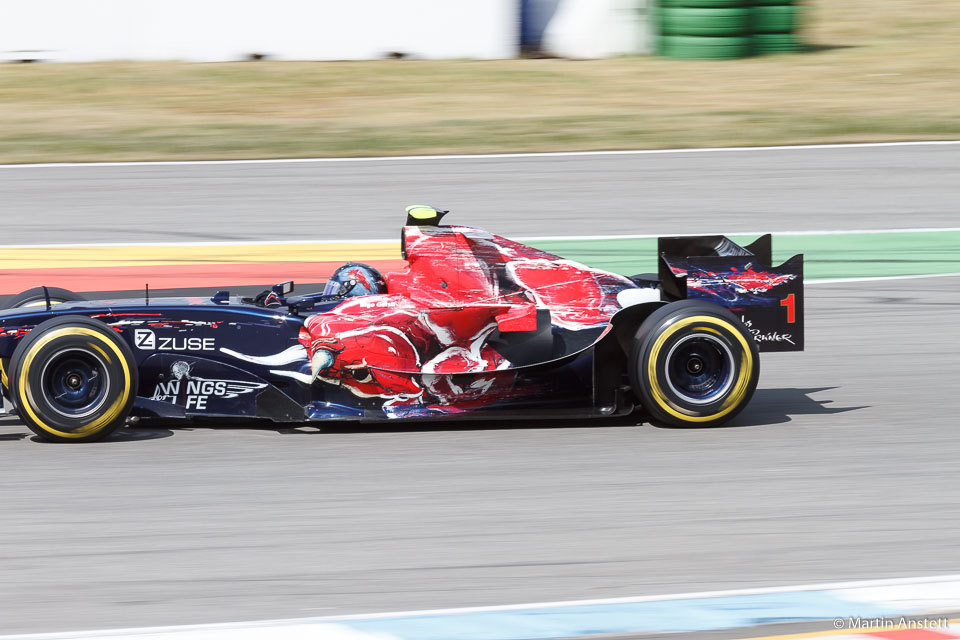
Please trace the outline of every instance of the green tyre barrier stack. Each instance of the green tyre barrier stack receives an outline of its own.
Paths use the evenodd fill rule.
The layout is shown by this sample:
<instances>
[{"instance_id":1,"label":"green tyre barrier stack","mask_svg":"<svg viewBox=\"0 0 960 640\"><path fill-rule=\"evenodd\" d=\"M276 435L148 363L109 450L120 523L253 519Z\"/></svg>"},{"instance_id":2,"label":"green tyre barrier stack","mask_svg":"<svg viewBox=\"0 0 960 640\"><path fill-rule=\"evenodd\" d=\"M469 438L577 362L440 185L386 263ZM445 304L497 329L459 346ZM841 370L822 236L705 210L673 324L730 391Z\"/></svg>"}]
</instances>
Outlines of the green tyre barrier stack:
<instances>
[{"instance_id":1,"label":"green tyre barrier stack","mask_svg":"<svg viewBox=\"0 0 960 640\"><path fill-rule=\"evenodd\" d=\"M695 59L729 59L749 56L752 52L751 32L753 16L747 0L661 0L658 15L659 33L658 48L660 55L676 58Z\"/></svg>"},{"instance_id":2,"label":"green tyre barrier stack","mask_svg":"<svg viewBox=\"0 0 960 640\"><path fill-rule=\"evenodd\" d=\"M802 48L796 34L798 27L800 8L794 0L754 0L752 29L754 34L754 43L757 54L767 54L795 52Z\"/></svg>"},{"instance_id":3,"label":"green tyre barrier stack","mask_svg":"<svg viewBox=\"0 0 960 640\"><path fill-rule=\"evenodd\" d=\"M659 0L655 16L658 29L657 52L666 57L696 59L728 59L744 57L755 54L769 54L799 51L803 48L796 35L801 11L800 0Z\"/></svg>"},{"instance_id":4,"label":"green tyre barrier stack","mask_svg":"<svg viewBox=\"0 0 960 640\"><path fill-rule=\"evenodd\" d=\"M670 36L662 36L660 46L661 54L668 57L684 59L730 59L741 58L751 55L752 49L752 40L747 37Z\"/></svg>"},{"instance_id":5,"label":"green tyre barrier stack","mask_svg":"<svg viewBox=\"0 0 960 640\"><path fill-rule=\"evenodd\" d=\"M659 6L663 8L677 7L684 8L742 8L748 6L747 0L660 0Z\"/></svg>"},{"instance_id":6,"label":"green tyre barrier stack","mask_svg":"<svg viewBox=\"0 0 960 640\"><path fill-rule=\"evenodd\" d=\"M694 36L742 36L749 33L751 22L751 11L746 8L713 8L662 8L662 34L667 35Z\"/></svg>"}]
</instances>

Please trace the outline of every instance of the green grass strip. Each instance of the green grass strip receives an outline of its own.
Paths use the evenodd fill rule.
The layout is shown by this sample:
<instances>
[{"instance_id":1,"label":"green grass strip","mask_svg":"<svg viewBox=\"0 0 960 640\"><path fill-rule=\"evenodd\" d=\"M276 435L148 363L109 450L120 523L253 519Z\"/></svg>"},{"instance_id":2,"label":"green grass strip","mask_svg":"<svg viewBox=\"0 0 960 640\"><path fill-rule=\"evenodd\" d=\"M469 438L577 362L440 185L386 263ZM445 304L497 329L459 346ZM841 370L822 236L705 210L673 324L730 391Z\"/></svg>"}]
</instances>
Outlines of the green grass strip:
<instances>
[{"instance_id":1,"label":"green grass strip","mask_svg":"<svg viewBox=\"0 0 960 640\"><path fill-rule=\"evenodd\" d=\"M804 254L805 278L810 279L920 275L960 272L960 231L874 234L802 235L773 234L774 260L779 263L798 253ZM656 239L579 240L572 239L533 242L539 248L596 267L627 275L656 271ZM755 237L731 236L735 242L746 244Z\"/></svg>"}]
</instances>

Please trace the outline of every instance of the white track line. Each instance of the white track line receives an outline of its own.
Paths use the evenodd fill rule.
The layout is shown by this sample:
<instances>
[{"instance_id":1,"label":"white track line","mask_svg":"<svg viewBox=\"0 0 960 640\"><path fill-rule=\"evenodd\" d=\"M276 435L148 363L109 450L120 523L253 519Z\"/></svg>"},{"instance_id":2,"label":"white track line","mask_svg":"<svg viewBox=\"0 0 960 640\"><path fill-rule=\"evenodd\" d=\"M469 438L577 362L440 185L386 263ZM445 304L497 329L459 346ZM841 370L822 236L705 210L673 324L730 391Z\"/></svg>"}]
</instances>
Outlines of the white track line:
<instances>
[{"instance_id":1,"label":"white track line","mask_svg":"<svg viewBox=\"0 0 960 640\"><path fill-rule=\"evenodd\" d=\"M541 602L490 606L419 610L349 615L250 621L230 623L115 629L96 631L66 632L43 634L24 634L9 636L0 636L0 640L28 639L85 638L109 637L137 633L143 635L177 633L223 629L250 629L328 623L421 616L463 614L531 609L544 609L583 606L636 603L759 595L796 592L827 591L952 583L960 581L960 574L950 575L827 583L760 588L697 592L665 595L566 601Z\"/></svg>"},{"instance_id":2,"label":"white track line","mask_svg":"<svg viewBox=\"0 0 960 640\"><path fill-rule=\"evenodd\" d=\"M908 275L886 276L825 279L819 279L805 280L803 284L808 285L848 283L896 280L924 279L931 278L960 277L960 272L952 273L926 274Z\"/></svg>"},{"instance_id":3,"label":"white track line","mask_svg":"<svg viewBox=\"0 0 960 640\"><path fill-rule=\"evenodd\" d=\"M735 152L870 148L960 145L960 140L939 140L935 141L919 141L824 144L726 147L622 150L471 154L341 157L291 158L221 160L94 162L33 163L0 165L0 169L23 168L111 167L221 165L267 164L386 162L450 160L473 160L527 158L553 158L644 155Z\"/></svg>"},{"instance_id":4,"label":"white track line","mask_svg":"<svg viewBox=\"0 0 960 640\"><path fill-rule=\"evenodd\" d=\"M776 237L789 236L866 235L918 233L959 232L960 227L930 228L835 230L775 231L736 231L693 233L678 233L576 236L512 236L508 239L521 242L554 241L590 241L613 240L653 239L660 237L688 237L718 235L737 236L760 236L769 233ZM72 244L22 244L0 245L0 250L6 249L84 248L89 247L165 247L228 246L246 247L275 245L279 246L309 244L313 245L399 243L399 238L380 238L378 239L350 239L338 240L324 239L241 241L211 241L104 243Z\"/></svg>"},{"instance_id":5,"label":"white track line","mask_svg":"<svg viewBox=\"0 0 960 640\"><path fill-rule=\"evenodd\" d=\"M949 583L960 581L960 573L948 575L855 581L727 590L721 590L660 595L565 601L539 602L519 604L420 610L318 617L311 620L320 621L341 621L377 619L399 617L504 611L527 609L556 608L613 604L619 604L727 597L830 590L871 588L926 584Z\"/></svg>"},{"instance_id":6,"label":"white track line","mask_svg":"<svg viewBox=\"0 0 960 640\"><path fill-rule=\"evenodd\" d=\"M650 234L628 235L563 236L533 236L510 238L519 241L575 241L645 239L664 237L691 237L716 235L737 236L758 236L770 233L776 237L785 236L860 235L950 232L960 231L960 227L930 228L879 229L827 230L779 231L733 231L706 233Z\"/></svg>"}]
</instances>

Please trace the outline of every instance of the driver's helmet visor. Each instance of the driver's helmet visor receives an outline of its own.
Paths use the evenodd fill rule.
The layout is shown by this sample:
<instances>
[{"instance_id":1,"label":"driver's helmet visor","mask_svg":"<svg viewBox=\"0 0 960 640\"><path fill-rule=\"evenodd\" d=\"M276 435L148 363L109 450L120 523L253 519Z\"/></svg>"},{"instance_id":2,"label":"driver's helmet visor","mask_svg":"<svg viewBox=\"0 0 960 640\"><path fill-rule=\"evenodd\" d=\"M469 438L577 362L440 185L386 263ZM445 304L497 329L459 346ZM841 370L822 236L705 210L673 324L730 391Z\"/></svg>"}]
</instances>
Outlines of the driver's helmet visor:
<instances>
[{"instance_id":1,"label":"driver's helmet visor","mask_svg":"<svg viewBox=\"0 0 960 640\"><path fill-rule=\"evenodd\" d=\"M343 286L342 283L332 279L328 280L323 291L323 296L333 296L338 294L341 290Z\"/></svg>"}]
</instances>

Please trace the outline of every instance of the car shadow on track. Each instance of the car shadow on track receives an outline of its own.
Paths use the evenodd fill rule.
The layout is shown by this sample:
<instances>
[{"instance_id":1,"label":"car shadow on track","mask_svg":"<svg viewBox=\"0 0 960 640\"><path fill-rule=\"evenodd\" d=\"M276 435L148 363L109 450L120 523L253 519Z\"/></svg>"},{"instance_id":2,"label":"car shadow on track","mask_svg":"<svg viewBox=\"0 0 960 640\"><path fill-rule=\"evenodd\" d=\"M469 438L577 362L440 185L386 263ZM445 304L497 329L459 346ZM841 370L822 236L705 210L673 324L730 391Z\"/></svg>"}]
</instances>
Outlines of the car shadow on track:
<instances>
[{"instance_id":1,"label":"car shadow on track","mask_svg":"<svg viewBox=\"0 0 960 640\"><path fill-rule=\"evenodd\" d=\"M654 422L641 413L616 418L542 419L493 420L489 419L445 420L407 420L391 422L359 423L355 422L307 423L296 425L279 425L268 422L254 421L230 425L217 424L211 421L201 421L189 423L165 423L176 432L210 428L253 429L271 431L284 435L309 435L367 433L397 433L517 430L540 429L566 429L600 427L609 428L629 428L645 425L663 429L699 429L695 426L675 427ZM718 427L702 427L706 429L729 428L755 428L791 422L794 416L809 415L831 415L863 409L869 406L832 406L833 400L810 398L812 394L834 390L839 387L822 387L818 388L792 388L758 389L747 408L729 423Z\"/></svg>"},{"instance_id":2,"label":"car shadow on track","mask_svg":"<svg viewBox=\"0 0 960 640\"><path fill-rule=\"evenodd\" d=\"M642 416L623 416L612 418L586 418L572 419L538 418L502 419L498 420L486 419L469 419L460 421L444 420L361 424L347 423L320 426L308 424L291 430L300 433L306 433L310 428L327 433L373 433L457 431L499 431L541 429L566 429L600 427L635 427L643 423Z\"/></svg>"},{"instance_id":3,"label":"car shadow on track","mask_svg":"<svg viewBox=\"0 0 960 640\"><path fill-rule=\"evenodd\" d=\"M25 439L31 434L16 417L9 414L3 414L0 418L0 428L3 432L0 435L0 442L5 441L17 441ZM9 432L10 427L17 430L13 432Z\"/></svg>"},{"instance_id":4,"label":"car shadow on track","mask_svg":"<svg viewBox=\"0 0 960 640\"><path fill-rule=\"evenodd\" d=\"M168 428L151 425L146 428L122 428L104 440L90 444L132 442L166 438L174 435L174 431ZM0 435L0 442L12 442L28 439L33 442L43 444L52 444L35 435L14 416L6 416L0 419L0 427L3 431Z\"/></svg>"},{"instance_id":5,"label":"car shadow on track","mask_svg":"<svg viewBox=\"0 0 960 640\"><path fill-rule=\"evenodd\" d=\"M818 388L792 388L758 389L750 403L741 414L726 424L724 428L755 427L780 424L792 421L793 416L808 415L831 415L869 408L869 405L857 406L832 406L833 399L815 399L810 397L811 394L835 390L839 387L820 387Z\"/></svg>"},{"instance_id":6,"label":"car shadow on track","mask_svg":"<svg viewBox=\"0 0 960 640\"><path fill-rule=\"evenodd\" d=\"M566 429L592 427L633 427L644 425L666 429L699 429L695 426L675 427L654 422L640 412L632 415L612 418L487 420L443 421L407 421L384 423L360 423L307 424L284 428L266 425L260 426L284 434L338 433L377 433L400 432L512 430L523 429ZM747 407L742 413L725 425L703 428L707 429L726 428L763 427L791 422L794 416L809 415L831 415L864 409L870 406L832 406L833 399L814 399L809 395L833 390L839 387L821 387L817 388L792 388L758 389Z\"/></svg>"},{"instance_id":7,"label":"car shadow on track","mask_svg":"<svg viewBox=\"0 0 960 640\"><path fill-rule=\"evenodd\" d=\"M193 431L221 430L226 431L269 431L282 435L304 435L421 432L494 431L533 429L564 429L598 427L634 427L643 423L639 415L604 419L567 419L467 420L455 422L446 420L361 423L348 422L326 423L279 424L261 420L221 421L206 420L174 421L159 419L150 419L120 429L103 440L87 444L111 444L153 440L186 435ZM29 438L33 443L52 444L34 435L15 417L0 424L18 428L17 432L0 433L0 441L16 441ZM70 443L77 446L85 443Z\"/></svg>"},{"instance_id":8,"label":"car shadow on track","mask_svg":"<svg viewBox=\"0 0 960 640\"><path fill-rule=\"evenodd\" d=\"M266 421L246 421L226 424L209 420L175 422L160 420L145 420L138 425L120 429L102 443L118 443L153 440L167 438L179 433L208 429L272 431L282 435L320 435L324 434L425 432L484 431L533 429L567 429L597 427L632 428L643 424L662 429L698 429L698 427L675 427L654 422L640 413L616 418L545 419L492 420L488 419L456 421L440 420L428 421L418 420L376 423L309 423L280 425ZM725 425L705 428L750 428L768 426L791 422L794 416L807 415L831 415L868 408L868 405L843 407L832 406L833 400L810 398L812 394L833 390L839 387L758 389L747 408L738 416ZM36 442L44 442L24 428L22 432L0 434L0 441L14 441L26 438ZM16 418L8 417L0 421L0 426L23 426Z\"/></svg>"},{"instance_id":9,"label":"car shadow on track","mask_svg":"<svg viewBox=\"0 0 960 640\"><path fill-rule=\"evenodd\" d=\"M809 415L831 415L869 408L870 405L842 407L829 406L835 401L828 399L815 399L810 397L811 394L837 389L839 387L757 389L748 406L737 416L728 423L717 426L700 427L694 426L677 427L656 422L649 422L653 427L664 429L712 429L751 428L769 426L791 422L794 416Z\"/></svg>"},{"instance_id":10,"label":"car shadow on track","mask_svg":"<svg viewBox=\"0 0 960 640\"><path fill-rule=\"evenodd\" d=\"M283 435L304 435L386 433L449 432L526 430L535 429L567 429L600 427L611 428L628 428L644 424L645 420L640 414L610 418L588 418L566 419L551 418L494 419L467 419L451 420L447 419L390 421L361 423L357 422L314 422L278 424L263 420L219 421L210 420L174 421L155 419L141 421L139 425L123 429L110 436L107 442L138 439L130 435L148 428L151 432L166 432L166 435L157 435L141 438L146 440L173 435L183 435L193 431L221 430L226 431L268 431Z\"/></svg>"},{"instance_id":11,"label":"car shadow on track","mask_svg":"<svg viewBox=\"0 0 960 640\"><path fill-rule=\"evenodd\" d=\"M87 444L91 445L104 444L125 443L160 439L170 437L174 435L174 430L167 428L152 426L144 428L138 427L128 427L119 429L109 436L102 440L95 441L90 443L68 443L72 446L77 446ZM58 443L51 443L42 439L35 435L31 435L30 440L37 443L44 444L60 444ZM24 437L30 434L24 434Z\"/></svg>"}]
</instances>

